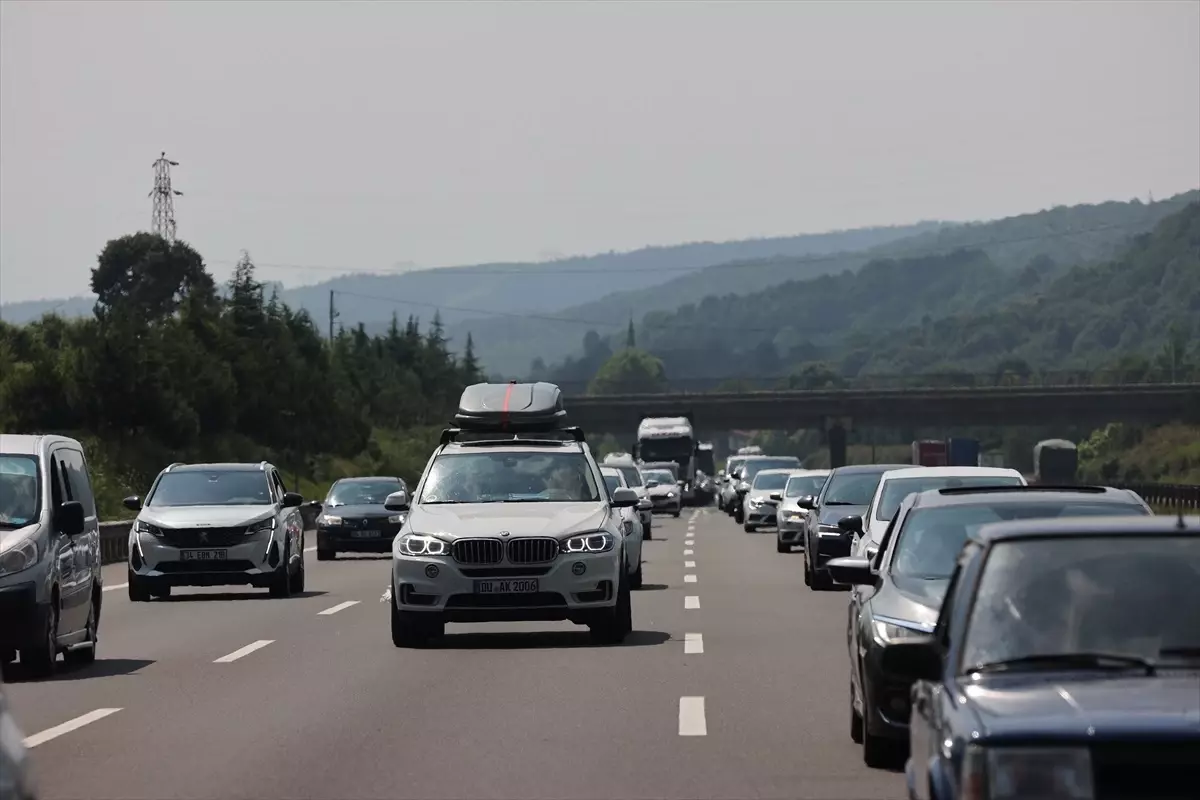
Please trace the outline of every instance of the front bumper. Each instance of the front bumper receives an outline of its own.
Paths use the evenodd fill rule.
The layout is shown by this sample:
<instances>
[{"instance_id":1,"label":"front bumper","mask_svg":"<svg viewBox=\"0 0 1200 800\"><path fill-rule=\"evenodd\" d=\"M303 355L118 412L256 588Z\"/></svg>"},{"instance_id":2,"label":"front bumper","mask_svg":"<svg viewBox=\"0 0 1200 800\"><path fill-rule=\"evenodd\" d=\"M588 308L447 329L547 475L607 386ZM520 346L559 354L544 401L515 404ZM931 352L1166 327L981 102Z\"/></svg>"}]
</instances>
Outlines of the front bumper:
<instances>
[{"instance_id":1,"label":"front bumper","mask_svg":"<svg viewBox=\"0 0 1200 800\"><path fill-rule=\"evenodd\" d=\"M886 645L873 643L864 655L863 668L866 683L863 694L867 708L864 717L870 732L874 735L899 740L907 740L909 729L908 723L911 706L910 698L912 682L884 672L882 668L882 658Z\"/></svg>"},{"instance_id":2,"label":"front bumper","mask_svg":"<svg viewBox=\"0 0 1200 800\"><path fill-rule=\"evenodd\" d=\"M319 550L344 552L390 553L393 542L402 525L386 523L373 529L378 535L368 538L362 538L362 528L355 529L343 526L319 526L317 532L317 546Z\"/></svg>"},{"instance_id":3,"label":"front bumper","mask_svg":"<svg viewBox=\"0 0 1200 800\"><path fill-rule=\"evenodd\" d=\"M262 588L268 586L284 555L284 532L278 529L246 535L239 541L228 545L224 539L206 548L176 547L151 534L131 534L129 568L133 574L153 585L164 586L202 586L249 585ZM199 559L183 555L214 550L224 556Z\"/></svg>"},{"instance_id":4,"label":"front bumper","mask_svg":"<svg viewBox=\"0 0 1200 800\"><path fill-rule=\"evenodd\" d=\"M41 640L47 614L50 608L49 603L38 603L37 598L37 586L33 581L0 587L0 649L21 649Z\"/></svg>"},{"instance_id":5,"label":"front bumper","mask_svg":"<svg viewBox=\"0 0 1200 800\"><path fill-rule=\"evenodd\" d=\"M393 601L399 610L426 613L439 613L448 622L535 621L569 620L584 625L596 614L612 607L616 602L616 592L623 565L619 550L593 554L561 554L549 565L462 566L449 557L392 556ZM500 591L480 592L480 583L486 583Z\"/></svg>"},{"instance_id":6,"label":"front bumper","mask_svg":"<svg viewBox=\"0 0 1200 800\"><path fill-rule=\"evenodd\" d=\"M676 494L673 498L668 498L665 496L652 496L652 512L672 512L678 510L682 507L682 501L680 495Z\"/></svg>"},{"instance_id":7,"label":"front bumper","mask_svg":"<svg viewBox=\"0 0 1200 800\"><path fill-rule=\"evenodd\" d=\"M771 526L776 525L777 517L777 507L769 503L754 507L747 504L745 512L745 524Z\"/></svg>"},{"instance_id":8,"label":"front bumper","mask_svg":"<svg viewBox=\"0 0 1200 800\"><path fill-rule=\"evenodd\" d=\"M785 516L780 516L777 520L777 525L779 540L785 543L796 546L803 546L805 543L804 537L805 529L805 523L803 517L796 519L790 519Z\"/></svg>"}]
</instances>

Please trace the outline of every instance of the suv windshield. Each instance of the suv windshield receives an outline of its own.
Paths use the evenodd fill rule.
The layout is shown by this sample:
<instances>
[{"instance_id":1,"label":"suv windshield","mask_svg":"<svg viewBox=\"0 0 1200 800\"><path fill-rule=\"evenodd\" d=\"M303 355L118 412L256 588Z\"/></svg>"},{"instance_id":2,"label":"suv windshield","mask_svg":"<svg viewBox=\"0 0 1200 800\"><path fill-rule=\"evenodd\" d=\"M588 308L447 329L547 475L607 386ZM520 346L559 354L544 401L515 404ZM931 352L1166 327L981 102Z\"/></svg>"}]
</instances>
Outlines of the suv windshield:
<instances>
[{"instance_id":1,"label":"suv windshield","mask_svg":"<svg viewBox=\"0 0 1200 800\"><path fill-rule=\"evenodd\" d=\"M776 490L783 489L786 484L789 477L788 473L765 472L756 476L752 486L753 490Z\"/></svg>"},{"instance_id":2,"label":"suv windshield","mask_svg":"<svg viewBox=\"0 0 1200 800\"><path fill-rule=\"evenodd\" d=\"M273 502L265 472L254 470L238 470L234 471L196 471L170 472L162 474L145 505L156 507L237 505L269 505Z\"/></svg>"},{"instance_id":3,"label":"suv windshield","mask_svg":"<svg viewBox=\"0 0 1200 800\"><path fill-rule=\"evenodd\" d=\"M786 497L818 496L827 478L826 474L812 476L793 476L788 479L784 493Z\"/></svg>"},{"instance_id":4,"label":"suv windshield","mask_svg":"<svg viewBox=\"0 0 1200 800\"><path fill-rule=\"evenodd\" d=\"M1143 516L1148 514L1141 506L1128 503L1098 502L1094 500L1064 501L1060 499L1047 499L1041 502L1003 502L992 505L960 505L912 510L903 521L895 542L891 559L891 575L930 579L946 579L952 574L956 558L968 536L982 525L1008 520L1089 516Z\"/></svg>"},{"instance_id":5,"label":"suv windshield","mask_svg":"<svg viewBox=\"0 0 1200 800\"><path fill-rule=\"evenodd\" d=\"M473 452L440 455L433 463L423 485L420 502L428 504L526 502L596 502L601 499L600 490L588 459L578 452Z\"/></svg>"},{"instance_id":6,"label":"suv windshield","mask_svg":"<svg viewBox=\"0 0 1200 800\"><path fill-rule=\"evenodd\" d=\"M641 487L643 483L641 474L637 467L633 466L620 466L616 467L622 474L628 487Z\"/></svg>"},{"instance_id":7,"label":"suv windshield","mask_svg":"<svg viewBox=\"0 0 1200 800\"><path fill-rule=\"evenodd\" d=\"M385 480L375 481L355 480L353 481L338 481L332 486L325 502L326 506L369 505L383 505L388 495L404 488L401 482L397 480Z\"/></svg>"},{"instance_id":8,"label":"suv windshield","mask_svg":"<svg viewBox=\"0 0 1200 800\"><path fill-rule=\"evenodd\" d=\"M1017 659L1084 653L1126 654L1159 662L1194 656L1200 648L1200 538L1193 535L1164 536L1145 535L1069 537L995 543L983 566L967 631L961 664L967 672L978 666Z\"/></svg>"},{"instance_id":9,"label":"suv windshield","mask_svg":"<svg viewBox=\"0 0 1200 800\"><path fill-rule=\"evenodd\" d=\"M0 526L7 528L24 527L38 518L40 509L39 470L36 458L32 456L20 455L0 455Z\"/></svg>"},{"instance_id":10,"label":"suv windshield","mask_svg":"<svg viewBox=\"0 0 1200 800\"><path fill-rule=\"evenodd\" d=\"M833 473L829 478L825 496L822 501L822 505L849 505L864 506L868 505L874 494L885 470L874 472Z\"/></svg>"},{"instance_id":11,"label":"suv windshield","mask_svg":"<svg viewBox=\"0 0 1200 800\"><path fill-rule=\"evenodd\" d=\"M745 465L745 471L740 479L753 485L753 481L759 472L766 470L800 468L799 460L794 457L782 457L778 458L753 458L748 460Z\"/></svg>"},{"instance_id":12,"label":"suv windshield","mask_svg":"<svg viewBox=\"0 0 1200 800\"><path fill-rule=\"evenodd\" d=\"M944 488L964 486L973 487L1006 485L1022 485L1021 477L1000 475L988 476L962 476L940 475L934 476L889 479L883 485L882 497L876 510L875 519L882 521L890 521L903 501L909 494Z\"/></svg>"}]
</instances>

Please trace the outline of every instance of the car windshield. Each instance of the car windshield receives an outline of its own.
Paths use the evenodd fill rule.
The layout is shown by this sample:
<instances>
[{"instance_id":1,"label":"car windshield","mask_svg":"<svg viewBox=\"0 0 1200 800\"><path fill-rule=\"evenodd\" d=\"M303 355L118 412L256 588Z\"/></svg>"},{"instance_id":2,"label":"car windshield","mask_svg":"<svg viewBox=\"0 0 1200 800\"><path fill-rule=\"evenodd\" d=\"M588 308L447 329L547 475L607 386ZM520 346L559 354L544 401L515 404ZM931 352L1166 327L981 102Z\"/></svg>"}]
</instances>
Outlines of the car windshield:
<instances>
[{"instance_id":1,"label":"car windshield","mask_svg":"<svg viewBox=\"0 0 1200 800\"><path fill-rule=\"evenodd\" d=\"M997 542L986 557L971 611L961 662L964 673L984 664L1042 657L1042 664L1052 663L1052 656L1093 653L1135 656L1158 662L1194 658L1200 649L1200 536L1131 535L1125 536L1070 537Z\"/></svg>"},{"instance_id":2,"label":"car windshield","mask_svg":"<svg viewBox=\"0 0 1200 800\"><path fill-rule=\"evenodd\" d=\"M673 474L666 470L649 470L642 473L647 481L654 480L661 486L675 484L675 479Z\"/></svg>"},{"instance_id":3,"label":"car windshield","mask_svg":"<svg viewBox=\"0 0 1200 800\"><path fill-rule=\"evenodd\" d=\"M622 473L628 487L639 487L643 486L643 479L641 474L637 467L633 466L621 466L616 468Z\"/></svg>"},{"instance_id":4,"label":"car windshield","mask_svg":"<svg viewBox=\"0 0 1200 800\"><path fill-rule=\"evenodd\" d=\"M799 468L800 464L798 459L792 457L788 458L757 458L749 460L745 465L745 469L742 480L752 484L758 473L765 470Z\"/></svg>"},{"instance_id":5,"label":"car windshield","mask_svg":"<svg viewBox=\"0 0 1200 800\"><path fill-rule=\"evenodd\" d=\"M640 457L648 461L680 459L691 458L694 448L693 439L686 437L643 438L639 443L638 453Z\"/></svg>"},{"instance_id":6,"label":"car windshield","mask_svg":"<svg viewBox=\"0 0 1200 800\"><path fill-rule=\"evenodd\" d=\"M972 475L938 475L934 476L903 478L892 478L885 481L882 488L882 496L875 513L875 519L882 521L890 521L897 511L903 501L909 494L944 488L964 486L970 487L1008 485L1021 485L1024 481L1017 475L997 475L988 476Z\"/></svg>"},{"instance_id":7,"label":"car windshield","mask_svg":"<svg viewBox=\"0 0 1200 800\"><path fill-rule=\"evenodd\" d=\"M788 479L784 493L786 497L817 496L828 477L824 475L817 475L813 476L793 476Z\"/></svg>"},{"instance_id":8,"label":"car windshield","mask_svg":"<svg viewBox=\"0 0 1200 800\"><path fill-rule=\"evenodd\" d=\"M380 481L339 481L333 485L325 502L325 506L368 505L383 505L388 495L403 489L401 482L397 480L382 480Z\"/></svg>"},{"instance_id":9,"label":"car windshield","mask_svg":"<svg viewBox=\"0 0 1200 800\"><path fill-rule=\"evenodd\" d=\"M190 470L181 472L169 472L162 475L145 504L149 507L212 506L237 505L268 505L273 502L270 491L266 473L258 470L211 471Z\"/></svg>"},{"instance_id":10,"label":"car windshield","mask_svg":"<svg viewBox=\"0 0 1200 800\"><path fill-rule=\"evenodd\" d=\"M36 457L23 455L2 455L0 459L0 527L7 528L23 527L38 519L40 512L39 470Z\"/></svg>"},{"instance_id":11,"label":"car windshield","mask_svg":"<svg viewBox=\"0 0 1200 800\"><path fill-rule=\"evenodd\" d=\"M780 490L784 488L789 477L788 473L764 472L756 476L752 487L755 490L768 491Z\"/></svg>"},{"instance_id":12,"label":"car windshield","mask_svg":"<svg viewBox=\"0 0 1200 800\"><path fill-rule=\"evenodd\" d=\"M884 470L876 472L833 473L829 478L822 505L848 505L865 506L869 503L875 492L882 477Z\"/></svg>"},{"instance_id":13,"label":"car windshield","mask_svg":"<svg viewBox=\"0 0 1200 800\"><path fill-rule=\"evenodd\" d=\"M728 459L726 466L726 474L729 475L745 463L746 459L745 457L735 457Z\"/></svg>"},{"instance_id":14,"label":"car windshield","mask_svg":"<svg viewBox=\"0 0 1200 800\"><path fill-rule=\"evenodd\" d=\"M610 493L621 487L622 489L622 483L619 475L605 473L603 476L607 487Z\"/></svg>"},{"instance_id":15,"label":"car windshield","mask_svg":"<svg viewBox=\"0 0 1200 800\"><path fill-rule=\"evenodd\" d=\"M600 490L587 458L578 452L472 452L440 455L433 463L422 487L421 504L442 504L525 502L595 502L600 500Z\"/></svg>"},{"instance_id":16,"label":"car windshield","mask_svg":"<svg viewBox=\"0 0 1200 800\"><path fill-rule=\"evenodd\" d=\"M1040 502L1033 500L1026 502L998 502L994 504L960 505L912 510L903 521L892 549L890 572L895 576L931 579L946 579L952 574L956 558L968 536L983 525L1007 520L1099 516L1140 516L1148 514L1141 506L1128 503L1087 501L1069 501L1047 498Z\"/></svg>"}]
</instances>

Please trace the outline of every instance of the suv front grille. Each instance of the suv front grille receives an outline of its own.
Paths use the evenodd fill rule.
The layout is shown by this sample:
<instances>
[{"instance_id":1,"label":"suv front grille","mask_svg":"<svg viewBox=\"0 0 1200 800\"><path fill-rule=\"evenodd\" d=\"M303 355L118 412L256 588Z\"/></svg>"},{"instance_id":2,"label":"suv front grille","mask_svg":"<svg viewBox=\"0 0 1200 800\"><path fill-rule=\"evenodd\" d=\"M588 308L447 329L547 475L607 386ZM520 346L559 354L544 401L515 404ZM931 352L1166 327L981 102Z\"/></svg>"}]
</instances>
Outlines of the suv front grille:
<instances>
[{"instance_id":1,"label":"suv front grille","mask_svg":"<svg viewBox=\"0 0 1200 800\"><path fill-rule=\"evenodd\" d=\"M546 563L554 560L558 554L558 541L552 538L520 538L509 541L507 547L508 560L514 564L529 564Z\"/></svg>"},{"instance_id":2,"label":"suv front grille","mask_svg":"<svg viewBox=\"0 0 1200 800\"><path fill-rule=\"evenodd\" d=\"M459 564L479 565L499 564L503 559L504 551L503 543L494 539L461 539L454 542L452 546L452 556Z\"/></svg>"},{"instance_id":3,"label":"suv front grille","mask_svg":"<svg viewBox=\"0 0 1200 800\"><path fill-rule=\"evenodd\" d=\"M235 545L245 541L247 526L238 527L183 529L173 529L159 526L164 541L172 546L182 548L226 547Z\"/></svg>"}]
</instances>

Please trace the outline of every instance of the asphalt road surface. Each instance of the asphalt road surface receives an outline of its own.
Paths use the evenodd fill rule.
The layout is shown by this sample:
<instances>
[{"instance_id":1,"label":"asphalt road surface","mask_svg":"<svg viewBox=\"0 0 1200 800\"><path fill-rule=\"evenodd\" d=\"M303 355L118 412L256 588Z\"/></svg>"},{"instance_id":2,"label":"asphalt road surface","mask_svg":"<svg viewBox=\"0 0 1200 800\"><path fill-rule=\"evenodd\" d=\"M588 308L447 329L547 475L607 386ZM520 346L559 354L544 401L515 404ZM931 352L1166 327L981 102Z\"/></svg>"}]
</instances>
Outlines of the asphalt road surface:
<instances>
[{"instance_id":1,"label":"asphalt road surface","mask_svg":"<svg viewBox=\"0 0 1200 800\"><path fill-rule=\"evenodd\" d=\"M168 600L132 605L125 596L123 564L108 567L97 663L42 681L22 678L18 665L6 690L28 741L41 796L46 800L224 798L578 800L602 798L708 799L891 798L904 796L902 774L868 769L849 736L845 593L812 593L801 584L801 556L775 553L774 533L746 534L725 515L710 509L656 520L655 539L645 545L645 589L634 593L634 632L622 647L591 646L586 629L566 623L448 625L445 640L428 650L397 650L390 642L387 611L388 559L353 556L319 564L310 551L306 595L272 600L261 590L184 589Z\"/></svg>"}]
</instances>

